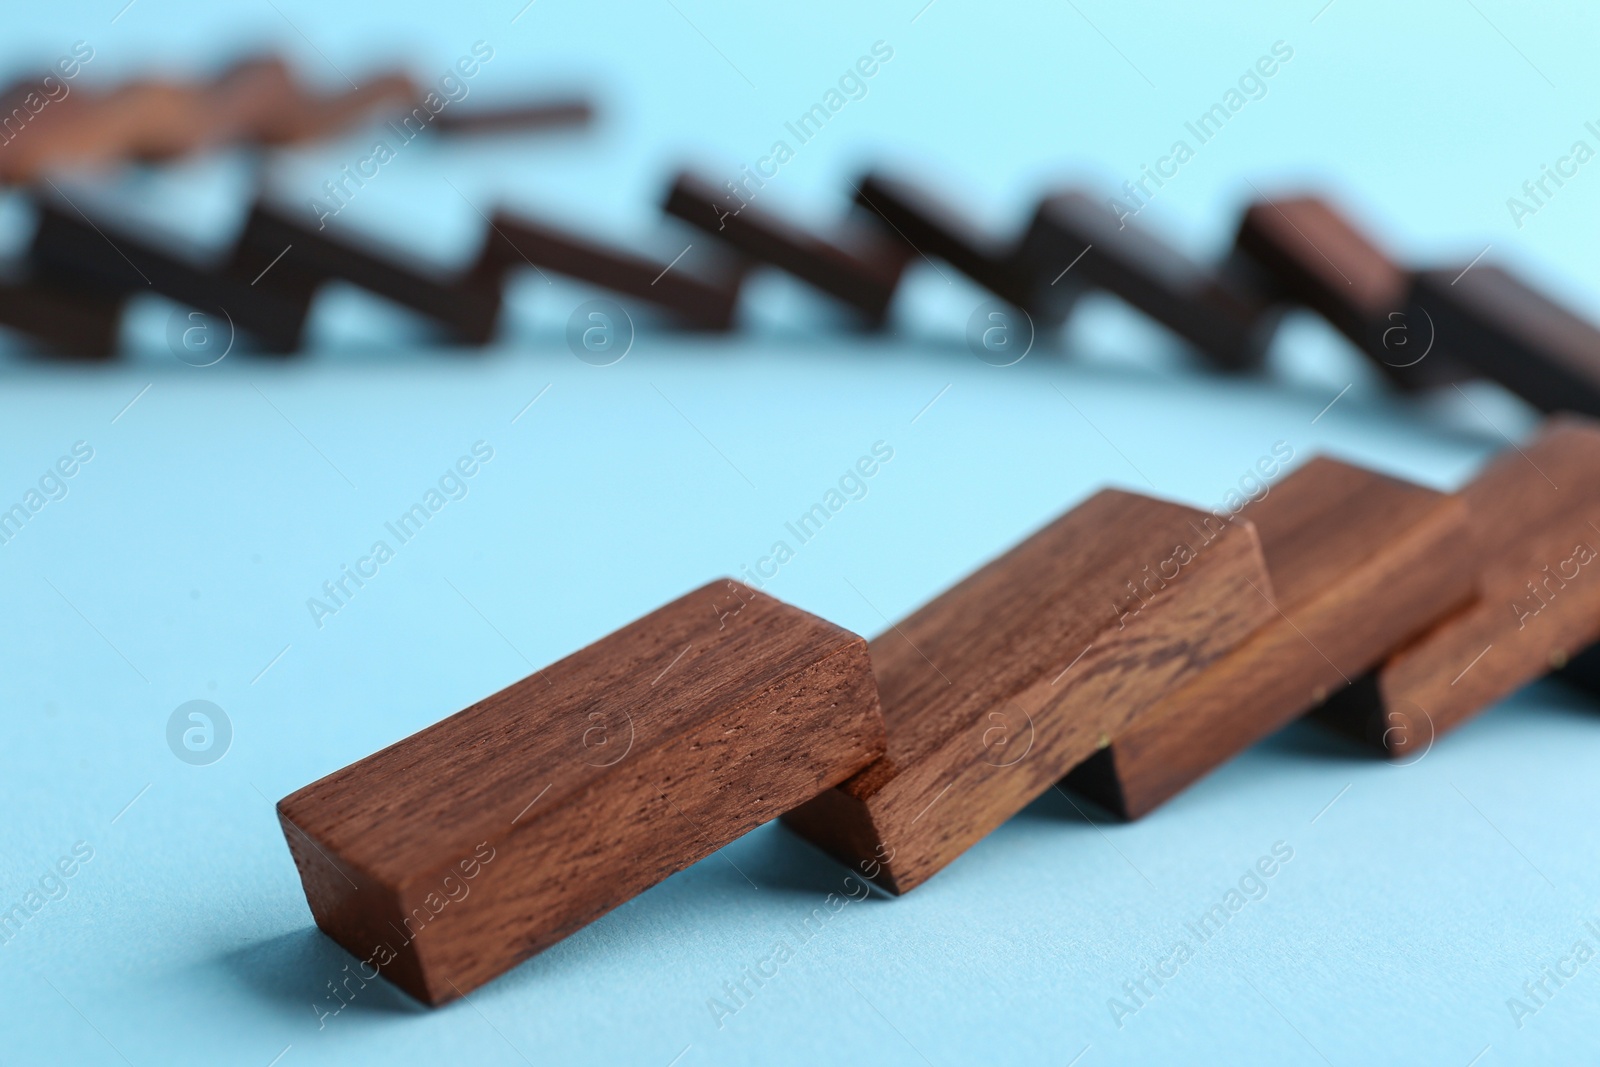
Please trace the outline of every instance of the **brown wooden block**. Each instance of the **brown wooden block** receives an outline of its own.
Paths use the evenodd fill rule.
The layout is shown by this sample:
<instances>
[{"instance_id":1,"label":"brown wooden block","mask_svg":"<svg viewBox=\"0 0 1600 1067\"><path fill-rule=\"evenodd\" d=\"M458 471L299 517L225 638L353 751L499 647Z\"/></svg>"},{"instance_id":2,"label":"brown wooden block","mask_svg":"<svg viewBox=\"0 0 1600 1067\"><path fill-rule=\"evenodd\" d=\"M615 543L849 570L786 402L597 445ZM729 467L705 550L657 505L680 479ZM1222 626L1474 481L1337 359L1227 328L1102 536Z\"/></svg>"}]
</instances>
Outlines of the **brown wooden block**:
<instances>
[{"instance_id":1,"label":"brown wooden block","mask_svg":"<svg viewBox=\"0 0 1600 1067\"><path fill-rule=\"evenodd\" d=\"M281 59L252 58L235 65L207 84L158 79L135 79L108 90L72 85L22 123L15 140L0 157L0 181L27 182L66 167L97 168L128 160L164 160L235 141L279 144L313 139L343 130L378 109L416 102L417 87L401 72L364 77L361 88L330 95L312 94L297 84ZM7 115L29 95L42 96L42 79L16 83L1 101Z\"/></svg>"},{"instance_id":2,"label":"brown wooden block","mask_svg":"<svg viewBox=\"0 0 1600 1067\"><path fill-rule=\"evenodd\" d=\"M250 332L272 352L288 352L298 345L308 305L303 296L270 290L229 275L220 265L206 261L164 236L116 223L99 211L92 219L66 200L40 194L39 224L30 246L29 258L36 280L51 287L102 301L117 301L141 292L158 294L227 321L233 329Z\"/></svg>"},{"instance_id":3,"label":"brown wooden block","mask_svg":"<svg viewBox=\"0 0 1600 1067\"><path fill-rule=\"evenodd\" d=\"M332 938L420 1000L437 1005L470 991L727 843L844 779L883 752L884 732L865 641L854 634L728 579L700 588L477 704L293 793L277 805L316 922Z\"/></svg>"},{"instance_id":4,"label":"brown wooden block","mask_svg":"<svg viewBox=\"0 0 1600 1067\"><path fill-rule=\"evenodd\" d=\"M1472 556L1469 565L1479 589L1479 598L1433 627L1316 712L1318 719L1380 746L1393 756L1423 750L1440 734L1576 656L1600 637L1600 423L1569 417L1551 419L1533 443L1503 452L1459 493L1467 507Z\"/></svg>"},{"instance_id":5,"label":"brown wooden block","mask_svg":"<svg viewBox=\"0 0 1600 1067\"><path fill-rule=\"evenodd\" d=\"M1096 288L1112 293L1195 346L1217 366L1232 371L1259 366L1274 324L1272 315L1254 293L1198 265L1145 230L1118 217L1105 203L1076 190L1047 197L1040 205L1022 241L1018 255L1054 288L1067 287L1069 292Z\"/></svg>"},{"instance_id":6,"label":"brown wooden block","mask_svg":"<svg viewBox=\"0 0 1600 1067\"><path fill-rule=\"evenodd\" d=\"M1050 287L1048 279L1040 279L1038 270L1019 259L1015 241L1003 241L977 230L960 212L907 180L869 172L855 186L855 202L885 227L885 237L901 240L917 254L940 258L1003 300L1026 312L1042 327L1058 326L1064 320L1072 302L1073 290Z\"/></svg>"},{"instance_id":7,"label":"brown wooden block","mask_svg":"<svg viewBox=\"0 0 1600 1067\"><path fill-rule=\"evenodd\" d=\"M740 272L730 269L723 277L707 277L691 270L686 264L661 263L610 247L520 215L497 211L492 221L484 253L484 269L495 273L524 264L574 278L665 308L689 326L710 330L727 330L732 324L741 282Z\"/></svg>"},{"instance_id":8,"label":"brown wooden block","mask_svg":"<svg viewBox=\"0 0 1600 1067\"><path fill-rule=\"evenodd\" d=\"M1328 202L1313 196L1295 196L1256 201L1247 209L1238 229L1229 270L1247 279L1266 299L1300 304L1320 314L1349 339L1395 384L1408 390L1431 387L1471 377L1471 371L1451 362L1442 352L1427 350L1430 334L1425 325L1415 329L1406 316L1410 276L1374 240Z\"/></svg>"},{"instance_id":9,"label":"brown wooden block","mask_svg":"<svg viewBox=\"0 0 1600 1067\"><path fill-rule=\"evenodd\" d=\"M0 324L18 331L43 344L52 355L89 359L106 359L114 354L119 334L122 302L119 298L55 288L24 280L0 281Z\"/></svg>"},{"instance_id":10,"label":"brown wooden block","mask_svg":"<svg viewBox=\"0 0 1600 1067\"><path fill-rule=\"evenodd\" d=\"M1102 747L1122 735L1161 695L1203 670L1269 620L1272 589L1253 527L1247 522L1226 523L1202 511L1110 489L1097 494L871 641L872 660L888 730L888 752L868 768L785 817L787 825L895 894L920 885Z\"/></svg>"},{"instance_id":11,"label":"brown wooden block","mask_svg":"<svg viewBox=\"0 0 1600 1067\"><path fill-rule=\"evenodd\" d=\"M394 301L438 323L467 344L483 344L492 339L501 303L501 291L496 279L484 279L471 272L456 276L433 270L396 249L386 248L373 241L335 235L330 229L311 226L314 216L307 210L304 221L287 211L265 203L255 205L237 242L228 273L253 287L307 304L317 288L330 281L344 281Z\"/></svg>"},{"instance_id":12,"label":"brown wooden block","mask_svg":"<svg viewBox=\"0 0 1600 1067\"><path fill-rule=\"evenodd\" d=\"M590 100L580 97L572 97L501 106L464 109L452 107L440 112L431 124L438 133L449 135L470 135L581 127L589 125L593 121L595 108Z\"/></svg>"},{"instance_id":13,"label":"brown wooden block","mask_svg":"<svg viewBox=\"0 0 1600 1067\"><path fill-rule=\"evenodd\" d=\"M1240 512L1255 526L1275 592L1271 617L1254 635L1161 698L1127 730L1067 777L1067 784L1127 819L1142 816L1250 745L1316 705L1475 593L1465 506L1459 499L1326 458L1314 458Z\"/></svg>"},{"instance_id":14,"label":"brown wooden block","mask_svg":"<svg viewBox=\"0 0 1600 1067\"><path fill-rule=\"evenodd\" d=\"M1429 323L1435 333L1436 349L1450 359L1475 368L1545 412L1565 410L1600 416L1600 329L1506 270L1491 264L1479 263L1470 267L1418 272L1411 288L1408 315L1414 323Z\"/></svg>"},{"instance_id":15,"label":"brown wooden block","mask_svg":"<svg viewBox=\"0 0 1600 1067\"><path fill-rule=\"evenodd\" d=\"M908 258L915 253L901 244L884 241L877 233L863 229L851 234L847 244L827 241L689 173L678 175L664 203L664 210L722 239L742 254L786 271L856 310L870 326L882 325Z\"/></svg>"}]
</instances>

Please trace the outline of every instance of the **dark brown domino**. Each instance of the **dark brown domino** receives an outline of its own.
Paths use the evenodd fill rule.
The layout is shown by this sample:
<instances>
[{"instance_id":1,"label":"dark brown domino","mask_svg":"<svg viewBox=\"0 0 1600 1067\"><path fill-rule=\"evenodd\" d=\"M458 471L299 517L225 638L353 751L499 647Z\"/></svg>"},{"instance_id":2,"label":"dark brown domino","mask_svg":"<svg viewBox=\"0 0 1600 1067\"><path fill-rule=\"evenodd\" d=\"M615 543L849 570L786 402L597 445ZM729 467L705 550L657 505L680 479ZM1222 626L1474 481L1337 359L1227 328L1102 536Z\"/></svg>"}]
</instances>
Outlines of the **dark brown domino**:
<instances>
[{"instance_id":1,"label":"dark brown domino","mask_svg":"<svg viewBox=\"0 0 1600 1067\"><path fill-rule=\"evenodd\" d=\"M1215 365L1226 370L1245 370L1260 366L1276 317L1252 292L1196 264L1143 229L1123 221L1104 203L1076 190L1050 196L1040 204L1022 242L1018 256L1053 288L1067 287L1068 292L1098 289L1112 293L1193 345Z\"/></svg>"},{"instance_id":2,"label":"dark brown domino","mask_svg":"<svg viewBox=\"0 0 1600 1067\"><path fill-rule=\"evenodd\" d=\"M105 359L114 355L119 335L122 306L122 299L56 288L26 281L0 281L0 324L25 334L45 347L51 355L93 360Z\"/></svg>"},{"instance_id":3,"label":"dark brown domino","mask_svg":"<svg viewBox=\"0 0 1600 1067\"><path fill-rule=\"evenodd\" d=\"M449 277L376 242L335 235L330 228L320 229L275 206L259 203L252 211L237 242L229 270L234 277L297 302L308 302L317 288L330 281L341 280L380 295L434 321L468 344L484 344L493 337L502 300L497 278L482 278L472 272Z\"/></svg>"},{"instance_id":4,"label":"dark brown domino","mask_svg":"<svg viewBox=\"0 0 1600 1067\"><path fill-rule=\"evenodd\" d=\"M470 991L747 832L831 787L882 753L885 734L864 639L730 580L708 584L485 700L282 799L278 814L318 925L360 960L427 1004L441 1004Z\"/></svg>"},{"instance_id":5,"label":"dark brown domino","mask_svg":"<svg viewBox=\"0 0 1600 1067\"><path fill-rule=\"evenodd\" d=\"M619 250L526 217L497 211L491 223L484 254L486 270L497 272L523 264L564 275L654 304L674 314L687 326L710 330L726 330L732 326L741 278L735 269L716 279L703 276L682 265L673 267Z\"/></svg>"},{"instance_id":6,"label":"dark brown domino","mask_svg":"<svg viewBox=\"0 0 1600 1067\"><path fill-rule=\"evenodd\" d=\"M1406 389L1429 388L1472 376L1469 369L1451 363L1441 351L1427 351L1428 330L1412 328L1406 316L1410 276L1383 248L1328 202L1310 195L1256 201L1248 208L1240 223L1229 268L1248 279L1269 300L1299 304L1316 312L1353 342L1395 384Z\"/></svg>"},{"instance_id":7,"label":"dark brown domino","mask_svg":"<svg viewBox=\"0 0 1600 1067\"><path fill-rule=\"evenodd\" d=\"M1436 737L1549 671L1564 666L1600 639L1600 424L1587 419L1560 417L1550 420L1534 442L1502 453L1459 493L1466 505L1473 554L1468 566L1479 588L1479 598L1434 626L1316 712L1319 719L1399 756L1423 751Z\"/></svg>"},{"instance_id":8,"label":"dark brown domino","mask_svg":"<svg viewBox=\"0 0 1600 1067\"><path fill-rule=\"evenodd\" d=\"M270 352L287 352L298 346L308 307L306 299L250 285L216 266L178 249L173 242L118 225L102 215L92 221L73 206L50 196L40 197L40 220L28 254L37 280L52 287L103 300L117 300L142 292L156 293L228 321L233 329L252 333Z\"/></svg>"},{"instance_id":9,"label":"dark brown domino","mask_svg":"<svg viewBox=\"0 0 1600 1067\"><path fill-rule=\"evenodd\" d=\"M1271 618L1245 642L1160 698L1135 724L1067 777L1067 784L1127 819L1144 815L1245 748L1318 704L1475 594L1465 507L1459 499L1326 458L1315 458L1240 511L1256 528L1274 589Z\"/></svg>"},{"instance_id":10,"label":"dark brown domino","mask_svg":"<svg viewBox=\"0 0 1600 1067\"><path fill-rule=\"evenodd\" d=\"M1480 262L1465 269L1423 270L1415 276L1409 299L1408 315L1414 335L1432 328L1436 349L1448 359L1476 368L1545 413L1565 410L1600 416L1600 328L1540 292L1504 268Z\"/></svg>"},{"instance_id":11,"label":"dark brown domino","mask_svg":"<svg viewBox=\"0 0 1600 1067\"><path fill-rule=\"evenodd\" d=\"M434 117L432 126L438 133L449 135L470 135L584 127L593 121L595 110L591 101L580 96L496 107L466 109L448 108Z\"/></svg>"},{"instance_id":12,"label":"dark brown domino","mask_svg":"<svg viewBox=\"0 0 1600 1067\"><path fill-rule=\"evenodd\" d=\"M1039 278L1039 271L1018 259L1015 241L1005 242L979 231L952 206L939 202L933 195L906 180L869 172L855 186L855 202L885 228L885 236L905 242L910 251L943 260L1004 301L1027 312L1041 326L1059 326L1071 307L1073 290L1050 287L1049 280Z\"/></svg>"},{"instance_id":13,"label":"dark brown domino","mask_svg":"<svg viewBox=\"0 0 1600 1067\"><path fill-rule=\"evenodd\" d=\"M722 239L739 252L787 272L856 310L871 327L883 324L908 257L916 254L902 244L885 242L875 230L860 230L848 247L822 239L751 204L744 203L693 174L679 174L664 201L664 210Z\"/></svg>"},{"instance_id":14,"label":"dark brown domino","mask_svg":"<svg viewBox=\"0 0 1600 1067\"><path fill-rule=\"evenodd\" d=\"M922 884L1094 753L1128 731L1164 694L1207 668L1270 620L1272 588L1254 530L1246 520L1228 524L1204 512L1124 492L1102 491L871 641L872 660L888 730L888 752L868 768L785 817L786 824L894 894Z\"/></svg>"}]
</instances>

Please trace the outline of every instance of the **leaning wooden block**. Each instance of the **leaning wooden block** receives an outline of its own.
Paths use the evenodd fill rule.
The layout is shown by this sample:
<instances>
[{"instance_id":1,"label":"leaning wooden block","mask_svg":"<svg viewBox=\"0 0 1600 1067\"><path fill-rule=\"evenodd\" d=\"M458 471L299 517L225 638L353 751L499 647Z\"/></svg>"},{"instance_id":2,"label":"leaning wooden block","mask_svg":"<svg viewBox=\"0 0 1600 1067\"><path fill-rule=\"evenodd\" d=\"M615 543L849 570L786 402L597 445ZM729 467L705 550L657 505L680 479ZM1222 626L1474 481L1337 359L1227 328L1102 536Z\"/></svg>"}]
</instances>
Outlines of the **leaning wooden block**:
<instances>
[{"instance_id":1,"label":"leaning wooden block","mask_svg":"<svg viewBox=\"0 0 1600 1067\"><path fill-rule=\"evenodd\" d=\"M52 355L84 359L105 359L113 355L119 334L122 302L119 298L44 286L26 279L0 279L0 325L17 330L44 344Z\"/></svg>"},{"instance_id":2,"label":"leaning wooden block","mask_svg":"<svg viewBox=\"0 0 1600 1067\"><path fill-rule=\"evenodd\" d=\"M34 279L47 286L102 301L115 302L138 293L154 293L209 314L235 328L251 332L272 352L283 353L297 347L309 305L303 296L270 291L228 274L221 265L183 248L169 237L115 222L100 212L85 214L64 198L40 193L40 221L28 251Z\"/></svg>"},{"instance_id":3,"label":"leaning wooden block","mask_svg":"<svg viewBox=\"0 0 1600 1067\"><path fill-rule=\"evenodd\" d=\"M1255 525L1275 592L1272 616L1248 640L1163 697L1129 729L1068 776L1067 784L1128 819L1143 815L1259 739L1307 711L1473 595L1472 548L1466 532L1466 508L1459 499L1325 458L1315 458L1240 512Z\"/></svg>"},{"instance_id":4,"label":"leaning wooden block","mask_svg":"<svg viewBox=\"0 0 1600 1067\"><path fill-rule=\"evenodd\" d=\"M1600 504L1600 423L1560 416L1549 421L1533 443L1503 452L1460 492L1466 507L1473 553L1467 565L1480 587L1478 599L1430 629L1317 711L1319 719L1380 746L1396 757L1427 747L1437 736L1549 671L1561 667L1600 638Z\"/></svg>"},{"instance_id":5,"label":"leaning wooden block","mask_svg":"<svg viewBox=\"0 0 1600 1067\"><path fill-rule=\"evenodd\" d=\"M1571 411L1600 416L1600 328L1542 293L1502 267L1480 263L1467 268L1418 272L1412 285L1408 315L1413 324L1426 323L1435 331L1435 347L1446 357L1477 369L1544 412Z\"/></svg>"},{"instance_id":6,"label":"leaning wooden block","mask_svg":"<svg viewBox=\"0 0 1600 1067\"><path fill-rule=\"evenodd\" d=\"M664 211L705 230L743 254L787 272L857 311L869 326L880 326L884 321L907 260L914 252L900 244L883 240L876 232L864 230L849 234L844 241L828 241L743 200L739 195L718 190L710 182L687 173L678 176L664 201Z\"/></svg>"},{"instance_id":7,"label":"leaning wooden block","mask_svg":"<svg viewBox=\"0 0 1600 1067\"><path fill-rule=\"evenodd\" d=\"M1191 261L1147 231L1119 217L1102 202L1075 190L1047 197L1038 208L1020 246L1019 257L1052 286L1070 292L1094 288L1112 293L1194 346L1220 368L1231 370L1250 369L1262 362L1274 318L1253 292Z\"/></svg>"},{"instance_id":8,"label":"leaning wooden block","mask_svg":"<svg viewBox=\"0 0 1600 1067\"><path fill-rule=\"evenodd\" d=\"M253 287L298 303L308 303L319 286L331 281L343 281L388 299L435 322L468 344L485 344L492 338L502 301L497 277L483 278L472 272L449 274L431 269L399 250L310 224L317 218L308 208L300 217L279 206L260 202L253 208L238 239L228 272Z\"/></svg>"},{"instance_id":9,"label":"leaning wooden block","mask_svg":"<svg viewBox=\"0 0 1600 1067\"><path fill-rule=\"evenodd\" d=\"M1048 279L1041 279L1038 271L1017 257L1016 240L1004 241L979 231L955 209L908 181L874 172L863 176L855 186L855 202L885 227L885 236L899 240L916 253L940 258L1011 305L1027 312L1043 326L1060 326L1072 304L1071 291L1051 288Z\"/></svg>"},{"instance_id":10,"label":"leaning wooden block","mask_svg":"<svg viewBox=\"0 0 1600 1067\"><path fill-rule=\"evenodd\" d=\"M1311 195L1258 200L1247 209L1237 232L1228 270L1244 278L1267 299L1297 303L1319 313L1358 347L1395 384L1406 389L1421 389L1460 380L1471 374L1430 345L1431 334L1425 323L1411 324L1406 315L1410 276L1379 244L1330 203Z\"/></svg>"},{"instance_id":11,"label":"leaning wooden block","mask_svg":"<svg viewBox=\"0 0 1600 1067\"><path fill-rule=\"evenodd\" d=\"M742 278L738 269L728 269L719 277L709 277L686 264L660 263L520 215L497 210L493 218L481 262L483 270L497 273L525 264L534 268L565 275L662 307L689 326L709 330L727 330L732 324Z\"/></svg>"},{"instance_id":12,"label":"leaning wooden block","mask_svg":"<svg viewBox=\"0 0 1600 1067\"><path fill-rule=\"evenodd\" d=\"M1067 771L1125 732L1163 694L1203 670L1268 620L1272 590L1254 530L1248 522L1228 523L1208 513L1119 491L1103 490L870 642L888 733L888 751L873 765L785 817L790 827L896 894L917 887L1051 786Z\"/></svg>"},{"instance_id":13,"label":"leaning wooden block","mask_svg":"<svg viewBox=\"0 0 1600 1067\"><path fill-rule=\"evenodd\" d=\"M284 798L277 809L316 921L338 943L421 1001L437 1006L482 984L745 833L846 778L883 752L885 735L864 639L728 579L697 590L492 696Z\"/></svg>"}]
</instances>

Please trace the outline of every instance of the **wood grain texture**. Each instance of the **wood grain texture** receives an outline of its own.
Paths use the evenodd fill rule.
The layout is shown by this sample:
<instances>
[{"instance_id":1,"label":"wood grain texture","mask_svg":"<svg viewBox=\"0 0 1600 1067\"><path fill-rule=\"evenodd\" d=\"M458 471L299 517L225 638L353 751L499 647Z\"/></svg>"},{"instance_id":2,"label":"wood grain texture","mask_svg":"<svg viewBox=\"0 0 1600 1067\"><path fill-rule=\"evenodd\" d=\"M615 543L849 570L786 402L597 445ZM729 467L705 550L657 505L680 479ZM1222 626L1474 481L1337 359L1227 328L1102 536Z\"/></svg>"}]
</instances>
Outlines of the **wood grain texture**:
<instances>
[{"instance_id":1,"label":"wood grain texture","mask_svg":"<svg viewBox=\"0 0 1600 1067\"><path fill-rule=\"evenodd\" d=\"M1119 491L1100 492L871 641L872 660L888 729L888 751L873 765L785 817L786 824L895 894L917 887L1052 785L1074 766L1125 732L1161 694L1204 669L1268 620L1272 589L1253 527L1247 522L1226 523L1204 512Z\"/></svg>"},{"instance_id":2,"label":"wood grain texture","mask_svg":"<svg viewBox=\"0 0 1600 1067\"><path fill-rule=\"evenodd\" d=\"M1273 323L1269 310L1251 292L1198 265L1133 222L1120 221L1104 203L1076 190L1049 196L1039 206L1021 244L1019 256L1055 288L1103 290L1112 293L1189 342L1221 369L1242 370L1260 366Z\"/></svg>"},{"instance_id":3,"label":"wood grain texture","mask_svg":"<svg viewBox=\"0 0 1600 1067\"><path fill-rule=\"evenodd\" d=\"M1127 819L1142 816L1247 747L1318 704L1475 594L1465 506L1459 499L1326 458L1314 458L1240 511L1255 526L1275 591L1272 617L1250 638L1153 704L1130 728L1068 776L1067 784Z\"/></svg>"},{"instance_id":4,"label":"wood grain texture","mask_svg":"<svg viewBox=\"0 0 1600 1067\"><path fill-rule=\"evenodd\" d=\"M1420 271L1414 278L1407 313L1413 323L1432 323L1437 350L1448 358L1476 368L1544 412L1571 411L1600 416L1600 329L1505 269L1490 263L1480 262L1468 268Z\"/></svg>"},{"instance_id":5,"label":"wood grain texture","mask_svg":"<svg viewBox=\"0 0 1600 1067\"><path fill-rule=\"evenodd\" d=\"M481 345L493 338L501 302L499 277L482 278L470 271L453 275L434 269L397 249L312 224L317 217L307 208L299 212L260 202L252 210L237 241L227 272L252 288L277 295L290 302L308 304L317 289L328 282L343 281L393 301L438 324L463 343Z\"/></svg>"},{"instance_id":6,"label":"wood grain texture","mask_svg":"<svg viewBox=\"0 0 1600 1067\"><path fill-rule=\"evenodd\" d=\"M111 302L139 292L156 293L213 316L255 336L270 352L285 353L297 347L310 303L302 294L286 294L250 285L247 280L229 275L220 265L202 259L168 239L119 224L97 212L94 218L56 196L40 195L39 224L29 249L29 260L38 281L53 288Z\"/></svg>"},{"instance_id":7,"label":"wood grain texture","mask_svg":"<svg viewBox=\"0 0 1600 1067\"><path fill-rule=\"evenodd\" d=\"M883 752L885 735L864 639L728 579L707 585L455 715L291 794L277 808L318 926L350 951L425 1003L441 1004L478 986L745 833L844 779Z\"/></svg>"},{"instance_id":8,"label":"wood grain texture","mask_svg":"<svg viewBox=\"0 0 1600 1067\"><path fill-rule=\"evenodd\" d=\"M1559 416L1548 421L1534 442L1502 453L1459 493L1466 506L1472 552L1470 563L1479 591L1478 599L1437 624L1316 712L1320 719L1399 756L1423 750L1437 737L1524 685L1565 664L1600 638L1600 477L1600 426L1590 420Z\"/></svg>"},{"instance_id":9,"label":"wood grain texture","mask_svg":"<svg viewBox=\"0 0 1600 1067\"><path fill-rule=\"evenodd\" d=\"M928 191L903 178L874 172L866 174L854 186L856 203L864 209L867 217L882 224L887 239L902 241L914 254L939 258L1008 303L1027 312L1041 328L1061 325L1072 305L1072 291L1053 287L1029 264L1019 258L1016 240L1002 240L980 231L953 206L943 203Z\"/></svg>"},{"instance_id":10,"label":"wood grain texture","mask_svg":"<svg viewBox=\"0 0 1600 1067\"><path fill-rule=\"evenodd\" d=\"M1409 390L1434 387L1470 377L1472 372L1439 351L1426 351L1430 332L1423 326L1413 329L1406 315L1410 276L1375 240L1326 200L1313 196L1291 196L1253 202L1244 214L1238 230L1229 269L1257 289L1264 299L1298 304L1315 311L1353 342L1392 383Z\"/></svg>"},{"instance_id":11,"label":"wood grain texture","mask_svg":"<svg viewBox=\"0 0 1600 1067\"><path fill-rule=\"evenodd\" d=\"M873 230L858 228L843 242L826 240L757 206L742 203L737 197L690 173L677 176L664 202L665 211L716 236L744 255L785 271L855 310L869 326L882 326L908 257L916 254L899 243L887 242Z\"/></svg>"},{"instance_id":12,"label":"wood grain texture","mask_svg":"<svg viewBox=\"0 0 1600 1067\"><path fill-rule=\"evenodd\" d=\"M568 276L666 309L687 326L709 330L726 330L732 326L743 272L729 268L719 277L708 277L696 272L689 264L656 262L524 216L502 211L494 214L484 253L484 263L496 273L521 265Z\"/></svg>"}]
</instances>

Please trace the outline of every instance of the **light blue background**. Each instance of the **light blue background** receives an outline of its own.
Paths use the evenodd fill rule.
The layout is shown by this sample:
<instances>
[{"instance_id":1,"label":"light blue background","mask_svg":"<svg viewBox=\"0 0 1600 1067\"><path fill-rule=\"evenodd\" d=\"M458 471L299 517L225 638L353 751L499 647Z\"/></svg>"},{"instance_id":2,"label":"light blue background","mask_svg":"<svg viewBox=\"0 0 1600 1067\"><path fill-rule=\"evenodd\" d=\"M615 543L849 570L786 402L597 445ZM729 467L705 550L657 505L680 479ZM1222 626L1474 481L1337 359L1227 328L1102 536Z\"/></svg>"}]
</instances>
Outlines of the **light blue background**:
<instances>
[{"instance_id":1,"label":"light blue background","mask_svg":"<svg viewBox=\"0 0 1600 1067\"><path fill-rule=\"evenodd\" d=\"M483 354L422 349L413 327L364 296L334 292L318 307L313 352L283 365L239 355L202 371L175 362L162 341L170 305L145 302L128 326L134 358L80 371L12 358L0 370L0 504L10 506L78 439L96 456L1 553L0 906L7 908L80 839L96 854L0 953L0 1062L33 1063L676 1063L1588 1063L1600 1010L1600 963L1589 963L1519 1030L1505 1004L1600 917L1595 855L1600 727L1592 706L1554 685L1535 686L1447 738L1413 767L1387 767L1299 725L1256 747L1138 825L1091 825L1058 793L1043 798L914 895L849 904L722 1028L706 1004L843 883L847 873L775 825L758 830L457 1004L427 1012L378 983L320 1028L314 1006L350 958L315 931L271 807L284 794L496 690L691 587L754 562L876 440L896 457L768 586L794 603L869 635L1104 483L1212 506L1279 440L1449 488L1533 422L1529 411L1487 386L1410 403L1388 396L1344 344L1307 318L1282 333L1270 379L1220 380L1111 301L1094 301L1070 324L1064 347L997 370L968 355L960 331L980 292L918 266L888 341L842 335L809 296L778 278L751 287L746 330L730 340L677 339L646 328L623 363L595 369L568 354L560 330L583 289L522 279L504 341ZM0 63L18 74L86 39L97 49L85 81L150 71L205 73L247 47L281 46L329 88L394 61L431 78L483 38L497 53L472 84L477 101L588 84L606 108L593 133L451 147L410 145L338 220L446 260L470 255L482 208L508 201L670 256L697 236L660 224L654 207L673 165L690 160L732 178L880 38L895 57L760 195L767 205L820 221L843 210L846 180L867 160L903 161L996 227L1017 224L1043 186L1073 175L1114 186L1157 157L1277 39L1296 54L1141 216L1196 256L1218 253L1251 192L1318 184L1361 212L1401 255L1467 261L1486 246L1583 307L1600 291L1593 241L1600 161L1517 230L1504 202L1597 119L1593 9L1471 2L1186 5L902 3L890 4L533 3L397 3L361 11L299 0L195 3L112 1L8 10ZM349 605L318 630L304 604L479 439L496 457ZM1295 849L1264 900L1247 906L1120 1030L1106 1006L1279 840ZM114 189L192 236L222 240L250 170L228 157ZM170 711L196 697L224 706L236 733L224 760L198 769L175 760L163 738ZM268 181L303 197L368 149L361 135L272 164Z\"/></svg>"}]
</instances>

